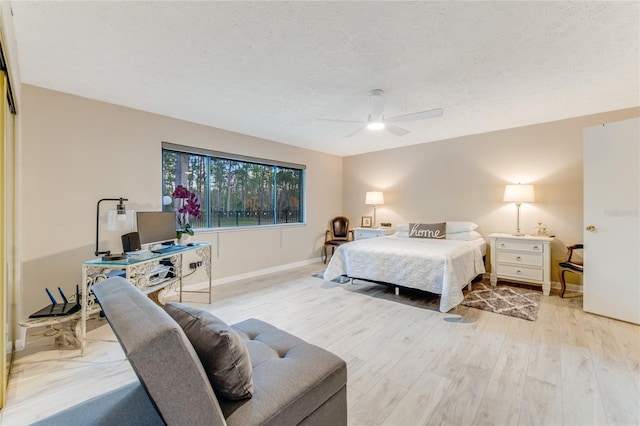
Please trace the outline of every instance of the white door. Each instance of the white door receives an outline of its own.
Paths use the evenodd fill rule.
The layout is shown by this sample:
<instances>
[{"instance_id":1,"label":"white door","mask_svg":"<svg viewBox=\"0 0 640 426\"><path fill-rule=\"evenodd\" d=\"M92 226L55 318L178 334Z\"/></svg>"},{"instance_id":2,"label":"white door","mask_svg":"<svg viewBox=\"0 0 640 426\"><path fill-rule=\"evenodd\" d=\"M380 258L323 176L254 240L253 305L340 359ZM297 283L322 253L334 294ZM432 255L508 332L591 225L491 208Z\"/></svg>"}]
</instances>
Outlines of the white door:
<instances>
[{"instance_id":1,"label":"white door","mask_svg":"<svg viewBox=\"0 0 640 426\"><path fill-rule=\"evenodd\" d=\"M640 130L640 118L586 128L584 132L584 264L584 311L634 323L640 324Z\"/></svg>"}]
</instances>

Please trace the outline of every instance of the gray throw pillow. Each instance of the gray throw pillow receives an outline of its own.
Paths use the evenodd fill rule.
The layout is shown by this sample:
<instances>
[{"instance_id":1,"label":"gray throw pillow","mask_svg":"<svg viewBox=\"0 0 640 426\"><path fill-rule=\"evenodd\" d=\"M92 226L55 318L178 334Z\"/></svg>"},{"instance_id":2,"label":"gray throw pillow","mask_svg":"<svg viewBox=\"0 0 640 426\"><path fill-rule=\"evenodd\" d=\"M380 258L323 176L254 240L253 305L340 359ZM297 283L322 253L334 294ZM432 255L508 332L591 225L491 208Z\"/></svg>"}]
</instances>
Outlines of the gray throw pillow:
<instances>
[{"instance_id":1,"label":"gray throw pillow","mask_svg":"<svg viewBox=\"0 0 640 426\"><path fill-rule=\"evenodd\" d=\"M164 309L181 327L197 353L214 390L217 395L231 400L235 400L251 398L253 391L252 369L251 362L246 346L242 338L223 321L207 311L176 302L170 302L165 305Z\"/></svg>"},{"instance_id":2,"label":"gray throw pillow","mask_svg":"<svg viewBox=\"0 0 640 426\"><path fill-rule=\"evenodd\" d=\"M447 238L446 237L446 222L440 223L425 224L419 223L409 223L409 238L443 239Z\"/></svg>"}]
</instances>

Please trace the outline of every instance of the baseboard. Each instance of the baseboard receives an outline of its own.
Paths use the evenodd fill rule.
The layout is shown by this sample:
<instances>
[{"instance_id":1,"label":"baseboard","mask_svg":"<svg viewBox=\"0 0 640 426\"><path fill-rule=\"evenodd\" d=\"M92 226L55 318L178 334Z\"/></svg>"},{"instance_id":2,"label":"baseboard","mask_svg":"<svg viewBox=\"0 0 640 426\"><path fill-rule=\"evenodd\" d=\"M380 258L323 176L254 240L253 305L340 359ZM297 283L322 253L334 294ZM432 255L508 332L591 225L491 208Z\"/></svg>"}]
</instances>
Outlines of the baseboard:
<instances>
[{"instance_id":1,"label":"baseboard","mask_svg":"<svg viewBox=\"0 0 640 426\"><path fill-rule=\"evenodd\" d=\"M18 335L16 340L15 341L15 351L19 351L24 349L26 346L26 338L27 328L23 327L17 327L18 331ZM7 342L7 349L8 351L11 345L11 342Z\"/></svg>"},{"instance_id":2,"label":"baseboard","mask_svg":"<svg viewBox=\"0 0 640 426\"><path fill-rule=\"evenodd\" d=\"M583 286L581 285L572 284L568 283L567 285L566 283L566 290L569 291L578 293L582 293L583 291ZM561 286L560 282L552 282L551 284L551 288L560 290Z\"/></svg>"},{"instance_id":3,"label":"baseboard","mask_svg":"<svg viewBox=\"0 0 640 426\"><path fill-rule=\"evenodd\" d=\"M242 280L259 277L265 275L289 270L304 266L322 262L321 257L313 259L309 259L302 261L277 266L254 271L248 273L240 274L213 280L211 285L216 286L223 285ZM198 290L207 288L208 284L205 280L204 282L195 283L184 287L185 290Z\"/></svg>"}]
</instances>

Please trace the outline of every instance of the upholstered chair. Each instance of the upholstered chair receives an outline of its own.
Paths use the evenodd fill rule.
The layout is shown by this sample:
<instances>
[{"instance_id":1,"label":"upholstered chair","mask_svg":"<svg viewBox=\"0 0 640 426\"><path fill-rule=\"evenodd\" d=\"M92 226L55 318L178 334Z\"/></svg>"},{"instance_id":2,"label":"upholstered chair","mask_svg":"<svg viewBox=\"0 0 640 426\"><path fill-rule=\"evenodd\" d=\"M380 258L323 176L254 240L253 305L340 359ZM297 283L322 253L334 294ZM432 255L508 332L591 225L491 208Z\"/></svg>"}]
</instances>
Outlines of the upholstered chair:
<instances>
[{"instance_id":1,"label":"upholstered chair","mask_svg":"<svg viewBox=\"0 0 640 426\"><path fill-rule=\"evenodd\" d=\"M349 224L350 222L348 217L344 216L338 216L331 219L329 224L329 228L325 233L325 240L323 248L323 262L326 264L328 257L327 248L331 246L331 255L335 252L336 247L353 240L353 230L350 229Z\"/></svg>"},{"instance_id":2,"label":"upholstered chair","mask_svg":"<svg viewBox=\"0 0 640 426\"><path fill-rule=\"evenodd\" d=\"M578 261L573 259L574 251L583 249L583 244L576 244L567 247L567 252L565 260L561 261L558 265L559 269L558 269L561 286L561 292L560 297L563 298L566 290L565 273L569 272L583 276L583 261Z\"/></svg>"}]
</instances>

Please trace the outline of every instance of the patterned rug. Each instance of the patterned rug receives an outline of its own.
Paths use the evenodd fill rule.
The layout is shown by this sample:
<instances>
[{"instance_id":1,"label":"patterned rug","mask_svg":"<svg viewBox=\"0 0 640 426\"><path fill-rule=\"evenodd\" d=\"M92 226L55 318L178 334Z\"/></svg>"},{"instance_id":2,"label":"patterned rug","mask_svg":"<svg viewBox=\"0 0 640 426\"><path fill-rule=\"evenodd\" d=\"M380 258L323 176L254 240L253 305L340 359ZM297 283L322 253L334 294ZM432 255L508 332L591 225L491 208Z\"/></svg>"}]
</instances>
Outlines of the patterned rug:
<instances>
[{"instance_id":1,"label":"patterned rug","mask_svg":"<svg viewBox=\"0 0 640 426\"><path fill-rule=\"evenodd\" d=\"M465 298L461 305L471 307L496 313L520 318L532 321L536 321L538 316L539 304L541 293L538 291L502 286L495 287L481 282L474 285L472 291L466 294Z\"/></svg>"}]
</instances>

